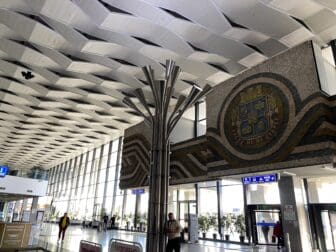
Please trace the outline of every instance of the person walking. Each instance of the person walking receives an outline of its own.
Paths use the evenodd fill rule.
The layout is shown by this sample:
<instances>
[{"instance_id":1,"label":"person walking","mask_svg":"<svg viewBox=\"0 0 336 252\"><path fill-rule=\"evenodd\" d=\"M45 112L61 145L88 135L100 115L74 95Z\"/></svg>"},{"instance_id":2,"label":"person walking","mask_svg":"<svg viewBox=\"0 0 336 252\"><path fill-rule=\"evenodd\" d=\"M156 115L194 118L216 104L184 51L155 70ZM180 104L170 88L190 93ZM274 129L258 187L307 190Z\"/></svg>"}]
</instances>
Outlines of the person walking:
<instances>
[{"instance_id":1,"label":"person walking","mask_svg":"<svg viewBox=\"0 0 336 252\"><path fill-rule=\"evenodd\" d=\"M270 229L267 223L266 224L264 219L262 222L262 227L261 227L264 237L266 245L267 244L269 243L269 237L268 239L269 229Z\"/></svg>"},{"instance_id":2,"label":"person walking","mask_svg":"<svg viewBox=\"0 0 336 252\"><path fill-rule=\"evenodd\" d=\"M111 227L114 228L116 223L115 224L116 219L116 215L113 215L111 218L110 223L111 221Z\"/></svg>"},{"instance_id":3,"label":"person walking","mask_svg":"<svg viewBox=\"0 0 336 252\"><path fill-rule=\"evenodd\" d=\"M103 225L105 226L103 226L105 233L107 231L108 221L109 219L106 213L105 214L103 217Z\"/></svg>"},{"instance_id":4,"label":"person walking","mask_svg":"<svg viewBox=\"0 0 336 252\"><path fill-rule=\"evenodd\" d=\"M59 223L59 227L58 242L61 238L61 234L62 236L62 243L64 240L65 232L70 223L70 220L68 216L67 217L67 213L63 213L65 214L60 218Z\"/></svg>"},{"instance_id":5,"label":"person walking","mask_svg":"<svg viewBox=\"0 0 336 252\"><path fill-rule=\"evenodd\" d=\"M277 237L277 248L280 249L283 247L283 234L282 227L279 221L277 221L274 227L273 232L273 236L276 237Z\"/></svg>"},{"instance_id":6,"label":"person walking","mask_svg":"<svg viewBox=\"0 0 336 252\"><path fill-rule=\"evenodd\" d=\"M168 220L166 224L165 225L165 231L168 237L168 242L166 248L166 252L170 252L174 251L176 252L180 252L181 243L180 239L180 233L182 229L181 225L180 224L175 218L173 213L169 213L168 216Z\"/></svg>"}]
</instances>

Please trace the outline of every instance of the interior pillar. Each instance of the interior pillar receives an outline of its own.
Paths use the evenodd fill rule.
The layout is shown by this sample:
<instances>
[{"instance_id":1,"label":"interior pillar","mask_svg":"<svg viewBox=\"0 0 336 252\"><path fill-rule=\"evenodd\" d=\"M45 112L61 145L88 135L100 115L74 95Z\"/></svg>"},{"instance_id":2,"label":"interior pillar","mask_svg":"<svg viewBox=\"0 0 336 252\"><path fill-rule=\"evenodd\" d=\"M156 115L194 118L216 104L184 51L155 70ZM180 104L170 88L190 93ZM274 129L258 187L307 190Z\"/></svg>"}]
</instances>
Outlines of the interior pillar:
<instances>
[{"instance_id":1,"label":"interior pillar","mask_svg":"<svg viewBox=\"0 0 336 252\"><path fill-rule=\"evenodd\" d=\"M282 223L284 238L288 232L290 243L291 251L300 252L311 251L312 249L310 239L310 233L308 220L308 216L305 208L304 201L304 192L302 184L302 180L295 177L287 176L282 176L278 183L280 194L281 203L282 219Z\"/></svg>"}]
</instances>

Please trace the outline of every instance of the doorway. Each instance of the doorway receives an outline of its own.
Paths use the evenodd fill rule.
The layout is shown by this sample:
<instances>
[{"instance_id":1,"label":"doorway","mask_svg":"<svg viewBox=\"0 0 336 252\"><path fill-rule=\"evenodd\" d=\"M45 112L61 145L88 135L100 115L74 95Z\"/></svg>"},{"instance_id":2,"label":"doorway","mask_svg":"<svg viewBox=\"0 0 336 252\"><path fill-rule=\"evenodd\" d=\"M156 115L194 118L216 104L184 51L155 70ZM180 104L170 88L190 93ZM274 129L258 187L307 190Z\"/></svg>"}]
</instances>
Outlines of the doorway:
<instances>
[{"instance_id":1,"label":"doorway","mask_svg":"<svg viewBox=\"0 0 336 252\"><path fill-rule=\"evenodd\" d=\"M189 215L192 214L196 214L197 212L197 204L195 200L188 200L184 201L179 201L178 204L178 214L177 218L183 229L183 240L187 241L188 240L189 240L188 230L189 228Z\"/></svg>"},{"instance_id":2,"label":"doorway","mask_svg":"<svg viewBox=\"0 0 336 252\"><path fill-rule=\"evenodd\" d=\"M311 217L312 232L315 233L315 240L320 251L336 251L336 204L309 204L312 216Z\"/></svg>"},{"instance_id":3,"label":"doorway","mask_svg":"<svg viewBox=\"0 0 336 252\"><path fill-rule=\"evenodd\" d=\"M251 219L252 229L252 238L254 244L263 245L276 245L274 240L272 241L273 230L275 225L277 221L281 221L281 214L280 205L249 205L248 207Z\"/></svg>"},{"instance_id":4,"label":"doorway","mask_svg":"<svg viewBox=\"0 0 336 252\"><path fill-rule=\"evenodd\" d=\"M336 251L336 213L335 211L323 210L321 212L322 227L323 229L324 239L327 251Z\"/></svg>"}]
</instances>

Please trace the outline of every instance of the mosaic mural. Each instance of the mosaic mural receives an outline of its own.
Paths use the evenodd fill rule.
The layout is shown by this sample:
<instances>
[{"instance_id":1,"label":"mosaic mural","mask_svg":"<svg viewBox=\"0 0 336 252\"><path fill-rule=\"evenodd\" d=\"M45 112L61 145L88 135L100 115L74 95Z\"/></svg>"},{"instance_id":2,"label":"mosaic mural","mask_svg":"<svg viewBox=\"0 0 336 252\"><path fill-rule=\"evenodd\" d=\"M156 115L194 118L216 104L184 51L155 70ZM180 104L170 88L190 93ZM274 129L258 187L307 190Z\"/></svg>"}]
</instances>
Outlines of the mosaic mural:
<instances>
[{"instance_id":1,"label":"mosaic mural","mask_svg":"<svg viewBox=\"0 0 336 252\"><path fill-rule=\"evenodd\" d=\"M230 144L232 146L240 152L249 153L260 152L274 144L282 134L284 130L284 126L288 120L288 114L286 110L288 106L287 98L277 86L267 83L258 83L239 92L233 99L225 112L224 125L224 130Z\"/></svg>"}]
</instances>

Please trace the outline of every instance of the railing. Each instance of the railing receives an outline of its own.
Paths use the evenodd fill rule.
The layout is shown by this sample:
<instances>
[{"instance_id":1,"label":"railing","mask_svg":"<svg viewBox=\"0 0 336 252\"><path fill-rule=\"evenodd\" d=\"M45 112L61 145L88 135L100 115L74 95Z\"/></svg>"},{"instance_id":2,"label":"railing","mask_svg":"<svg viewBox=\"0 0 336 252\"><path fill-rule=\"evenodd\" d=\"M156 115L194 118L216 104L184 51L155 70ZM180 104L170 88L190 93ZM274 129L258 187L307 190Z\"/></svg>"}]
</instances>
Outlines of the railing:
<instances>
[{"instance_id":1,"label":"railing","mask_svg":"<svg viewBox=\"0 0 336 252\"><path fill-rule=\"evenodd\" d=\"M92 242L84 240L81 240L80 245L79 251L82 252L89 252L87 251L94 252L102 252L102 245L97 243Z\"/></svg>"},{"instance_id":2,"label":"railing","mask_svg":"<svg viewBox=\"0 0 336 252\"><path fill-rule=\"evenodd\" d=\"M109 245L109 252L120 252L124 251L131 252L143 252L143 249L141 244L136 242L127 241L113 238L113 239L110 240Z\"/></svg>"},{"instance_id":3,"label":"railing","mask_svg":"<svg viewBox=\"0 0 336 252\"><path fill-rule=\"evenodd\" d=\"M22 248L0 248L0 252L17 252L22 251L39 252L51 252L51 251L42 247L24 247Z\"/></svg>"}]
</instances>

